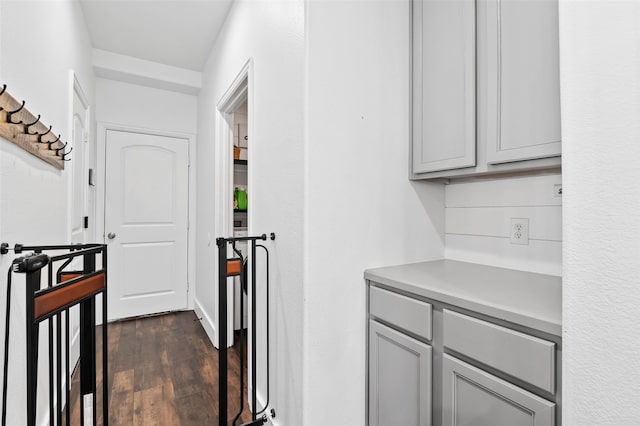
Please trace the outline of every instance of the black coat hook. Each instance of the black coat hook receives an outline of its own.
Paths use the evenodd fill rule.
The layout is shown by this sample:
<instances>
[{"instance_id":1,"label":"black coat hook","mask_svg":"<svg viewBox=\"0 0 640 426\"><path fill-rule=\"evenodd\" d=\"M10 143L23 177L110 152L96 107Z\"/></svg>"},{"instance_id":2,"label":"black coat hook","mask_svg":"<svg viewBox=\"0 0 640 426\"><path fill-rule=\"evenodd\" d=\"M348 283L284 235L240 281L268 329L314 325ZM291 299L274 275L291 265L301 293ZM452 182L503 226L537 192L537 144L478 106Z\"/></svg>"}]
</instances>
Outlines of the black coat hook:
<instances>
[{"instance_id":1,"label":"black coat hook","mask_svg":"<svg viewBox=\"0 0 640 426\"><path fill-rule=\"evenodd\" d=\"M55 149L56 155L58 155L60 151L64 151L68 144L68 143L65 142L63 146ZM64 153L63 154L64 156Z\"/></svg>"},{"instance_id":2,"label":"black coat hook","mask_svg":"<svg viewBox=\"0 0 640 426\"><path fill-rule=\"evenodd\" d=\"M29 128L33 126L39 122L41 117L39 114L37 118L34 122L27 124L25 122L24 127L24 132L25 134L34 135L38 134L37 132L35 133L31 133L29 132Z\"/></svg>"},{"instance_id":3,"label":"black coat hook","mask_svg":"<svg viewBox=\"0 0 640 426\"><path fill-rule=\"evenodd\" d=\"M72 152L73 148L72 146L69 151L65 153L64 152L60 155L59 155L62 159L64 161L69 161L72 159L67 159L66 156ZM58 154L57 152L56 154ZM66 147L66 144L65 145Z\"/></svg>"},{"instance_id":4,"label":"black coat hook","mask_svg":"<svg viewBox=\"0 0 640 426\"><path fill-rule=\"evenodd\" d=\"M52 145L56 143L60 140L60 135L61 137L60 133L56 139L52 141L46 142L48 145L48 149L51 150Z\"/></svg>"},{"instance_id":5,"label":"black coat hook","mask_svg":"<svg viewBox=\"0 0 640 426\"><path fill-rule=\"evenodd\" d=\"M45 143L49 143L47 142L42 140L43 136L44 136L50 133L52 129L52 126L50 125L48 130L44 133L38 135L38 140L37 142L42 144Z\"/></svg>"},{"instance_id":6,"label":"black coat hook","mask_svg":"<svg viewBox=\"0 0 640 426\"><path fill-rule=\"evenodd\" d=\"M13 122L12 118L13 114L15 114L19 112L23 109L25 105L25 101L23 99L21 106L17 109L13 111L7 111L7 122L13 124L20 124L24 123L22 121L18 122Z\"/></svg>"}]
</instances>

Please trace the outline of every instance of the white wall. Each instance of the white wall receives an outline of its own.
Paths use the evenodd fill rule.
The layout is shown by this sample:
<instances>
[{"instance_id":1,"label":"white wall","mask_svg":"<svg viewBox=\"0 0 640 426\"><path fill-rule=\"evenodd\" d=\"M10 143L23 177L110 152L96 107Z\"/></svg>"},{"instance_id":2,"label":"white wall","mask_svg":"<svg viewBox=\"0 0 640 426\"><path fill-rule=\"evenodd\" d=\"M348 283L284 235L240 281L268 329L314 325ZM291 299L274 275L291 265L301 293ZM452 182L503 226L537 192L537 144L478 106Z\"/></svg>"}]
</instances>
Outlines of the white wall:
<instances>
[{"instance_id":1,"label":"white wall","mask_svg":"<svg viewBox=\"0 0 640 426\"><path fill-rule=\"evenodd\" d=\"M594 425L605 426L636 425L640 416L640 356L638 350L640 343L640 220L640 166L640 55L640 2L585 1L581 2L560 0L560 17L564 200L563 347L564 425Z\"/></svg>"},{"instance_id":2,"label":"white wall","mask_svg":"<svg viewBox=\"0 0 640 426\"><path fill-rule=\"evenodd\" d=\"M307 72L305 180L304 376L303 425L363 425L365 421L365 323L366 319L364 269L443 257L444 223L444 190L442 184L408 181L410 51L410 10L408 1L386 1L347 2L307 1Z\"/></svg>"},{"instance_id":3,"label":"white wall","mask_svg":"<svg viewBox=\"0 0 640 426\"><path fill-rule=\"evenodd\" d=\"M277 411L277 422L282 425L302 424L302 300L303 168L303 99L304 94L303 29L303 1L235 1L203 72L203 86L199 95L198 114L197 274L196 307L203 312L205 326L211 331L216 313L214 307L217 283L215 264L217 254L215 238L222 237L221 207L217 205L221 188L215 170L223 160L217 156L216 144L229 143L221 138L216 105L248 61L252 60L253 71L249 84L249 137L251 141L249 156L249 232L253 234L275 232L278 240L266 243L271 249L272 351L271 404ZM258 389L259 399L265 399L265 379L261 374ZM263 342L259 342L259 354L263 349ZM264 288L262 280L257 286Z\"/></svg>"},{"instance_id":4,"label":"white wall","mask_svg":"<svg viewBox=\"0 0 640 426\"><path fill-rule=\"evenodd\" d=\"M101 78L96 78L96 120L100 122L124 125L134 127L178 133L195 134L197 129L197 96L186 94Z\"/></svg>"},{"instance_id":5,"label":"white wall","mask_svg":"<svg viewBox=\"0 0 640 426\"><path fill-rule=\"evenodd\" d=\"M90 65L91 51L88 34L77 2L1 1L0 6L0 82L6 83L11 94L18 99L24 99L29 110L42 116L42 121L50 126L66 140L70 139L69 131L71 124L70 104L72 93L69 70L74 70L88 98L94 100L94 78ZM69 242L68 219L68 178L70 166L63 173L5 140L0 139L0 240L11 243L46 244ZM12 301L11 354L10 359L8 424L18 425L25 424L26 394L24 383L25 379L24 326L20 319L25 315L24 297L21 291L24 279L14 280L14 297ZM0 256L0 288L6 289L6 272L13 255ZM46 386L40 386L41 392L39 400L39 422L45 421ZM41 363L39 383L47 383L46 363ZM0 294L1 305L4 313L6 292ZM41 333L41 348L46 343L46 333ZM4 333L4 320L0 328Z\"/></svg>"},{"instance_id":6,"label":"white wall","mask_svg":"<svg viewBox=\"0 0 640 426\"><path fill-rule=\"evenodd\" d=\"M554 186L562 183L562 177L559 173L547 175L458 182L454 181L445 187L446 219L446 237L445 258L559 276L562 276L562 198L554 196ZM529 218L529 245L516 245L510 243L510 218Z\"/></svg>"},{"instance_id":7,"label":"white wall","mask_svg":"<svg viewBox=\"0 0 640 426\"><path fill-rule=\"evenodd\" d=\"M201 73L194 71L141 59L94 48L92 52L92 62L97 77L125 82L165 90L184 93L194 95L198 94L202 81Z\"/></svg>"}]
</instances>

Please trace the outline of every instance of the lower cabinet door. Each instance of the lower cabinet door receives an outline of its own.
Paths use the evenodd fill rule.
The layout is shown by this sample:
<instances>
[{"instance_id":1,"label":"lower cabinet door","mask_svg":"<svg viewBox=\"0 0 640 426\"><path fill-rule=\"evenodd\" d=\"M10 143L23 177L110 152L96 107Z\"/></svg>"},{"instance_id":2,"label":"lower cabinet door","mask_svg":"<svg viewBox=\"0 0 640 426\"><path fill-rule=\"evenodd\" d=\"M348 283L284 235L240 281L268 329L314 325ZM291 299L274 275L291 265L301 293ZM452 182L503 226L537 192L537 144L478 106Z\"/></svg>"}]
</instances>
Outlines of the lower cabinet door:
<instances>
[{"instance_id":1,"label":"lower cabinet door","mask_svg":"<svg viewBox=\"0 0 640 426\"><path fill-rule=\"evenodd\" d=\"M369 349L369 426L431 426L432 348L428 345L370 319Z\"/></svg>"},{"instance_id":2,"label":"lower cabinet door","mask_svg":"<svg viewBox=\"0 0 640 426\"><path fill-rule=\"evenodd\" d=\"M535 395L451 356L443 354L443 426L555 426L555 404Z\"/></svg>"}]
</instances>

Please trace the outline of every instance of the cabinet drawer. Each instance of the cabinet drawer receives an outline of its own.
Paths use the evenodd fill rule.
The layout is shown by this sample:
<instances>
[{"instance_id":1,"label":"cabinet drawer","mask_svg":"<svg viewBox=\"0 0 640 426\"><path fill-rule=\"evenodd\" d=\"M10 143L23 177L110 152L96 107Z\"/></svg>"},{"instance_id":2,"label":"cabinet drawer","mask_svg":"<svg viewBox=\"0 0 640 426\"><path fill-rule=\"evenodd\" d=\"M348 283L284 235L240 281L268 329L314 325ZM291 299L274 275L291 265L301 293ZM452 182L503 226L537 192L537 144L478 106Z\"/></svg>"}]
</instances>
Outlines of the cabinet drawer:
<instances>
[{"instance_id":1,"label":"cabinet drawer","mask_svg":"<svg viewBox=\"0 0 640 426\"><path fill-rule=\"evenodd\" d=\"M432 340L432 305L428 303L417 300L401 295L375 287L371 286L370 289L369 310L370 314L393 325L419 336L423 337L428 340Z\"/></svg>"},{"instance_id":2,"label":"cabinet drawer","mask_svg":"<svg viewBox=\"0 0 640 426\"><path fill-rule=\"evenodd\" d=\"M555 393L555 343L535 337L484 321L445 309L443 313L444 333L444 346L464 355L551 393Z\"/></svg>"}]
</instances>

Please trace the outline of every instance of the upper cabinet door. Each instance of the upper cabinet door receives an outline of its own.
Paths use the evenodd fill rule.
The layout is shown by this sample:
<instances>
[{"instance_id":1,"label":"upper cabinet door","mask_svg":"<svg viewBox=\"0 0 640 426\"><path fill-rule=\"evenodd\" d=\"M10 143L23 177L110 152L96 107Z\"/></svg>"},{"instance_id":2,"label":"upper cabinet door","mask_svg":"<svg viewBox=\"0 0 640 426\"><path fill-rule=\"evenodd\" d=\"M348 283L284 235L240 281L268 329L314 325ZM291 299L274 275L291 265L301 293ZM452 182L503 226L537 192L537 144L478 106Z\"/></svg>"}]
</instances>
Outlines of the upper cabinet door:
<instances>
[{"instance_id":1,"label":"upper cabinet door","mask_svg":"<svg viewBox=\"0 0 640 426\"><path fill-rule=\"evenodd\" d=\"M478 83L487 85L487 159L489 164L495 164L561 155L558 14L558 0L489 0L485 3L487 8L486 23L479 23L479 28L486 32L487 48L486 74L480 71L479 75L486 75L486 80Z\"/></svg>"},{"instance_id":2,"label":"upper cabinet door","mask_svg":"<svg viewBox=\"0 0 640 426\"><path fill-rule=\"evenodd\" d=\"M475 59L475 0L413 0L413 7L413 173L421 173L475 166L476 162Z\"/></svg>"}]
</instances>

